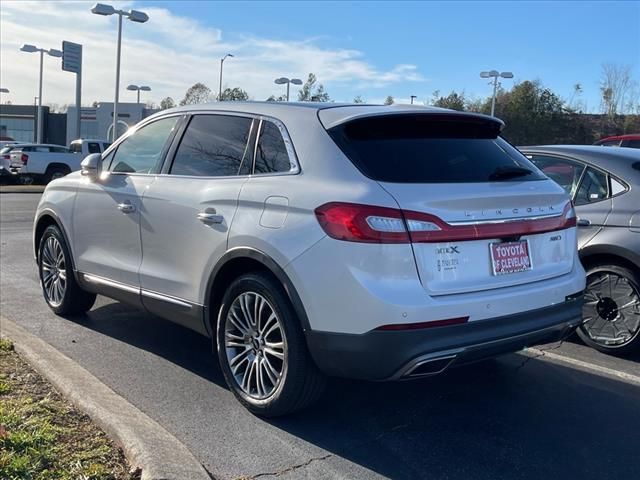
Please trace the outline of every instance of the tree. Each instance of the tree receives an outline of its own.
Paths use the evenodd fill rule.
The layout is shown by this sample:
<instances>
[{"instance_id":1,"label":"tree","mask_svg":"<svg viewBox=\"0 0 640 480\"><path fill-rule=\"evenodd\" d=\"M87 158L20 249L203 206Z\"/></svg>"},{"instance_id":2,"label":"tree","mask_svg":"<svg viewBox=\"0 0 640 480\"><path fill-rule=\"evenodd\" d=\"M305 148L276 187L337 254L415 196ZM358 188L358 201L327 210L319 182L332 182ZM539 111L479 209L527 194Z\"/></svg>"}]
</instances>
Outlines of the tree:
<instances>
[{"instance_id":1,"label":"tree","mask_svg":"<svg viewBox=\"0 0 640 480\"><path fill-rule=\"evenodd\" d=\"M164 110L165 109L173 108L176 106L175 102L172 97L165 97L160 103L160 109Z\"/></svg>"},{"instance_id":2,"label":"tree","mask_svg":"<svg viewBox=\"0 0 640 480\"><path fill-rule=\"evenodd\" d=\"M301 101L329 102L330 98L328 94L324 89L324 85L317 83L317 78L314 73L309 73L307 80L303 85L298 94L298 100Z\"/></svg>"},{"instance_id":3,"label":"tree","mask_svg":"<svg viewBox=\"0 0 640 480\"><path fill-rule=\"evenodd\" d=\"M366 103L365 99L364 99L359 95L353 99L353 103L359 104L364 103Z\"/></svg>"},{"instance_id":4,"label":"tree","mask_svg":"<svg viewBox=\"0 0 640 480\"><path fill-rule=\"evenodd\" d=\"M227 88L223 90L220 100L225 101L245 101L249 99L249 96L247 92L237 87L233 88Z\"/></svg>"},{"instance_id":5,"label":"tree","mask_svg":"<svg viewBox=\"0 0 640 480\"><path fill-rule=\"evenodd\" d=\"M630 91L634 89L634 82L631 75L631 65L621 65L608 63L602 65L602 75L600 83L601 101L604 113L613 118L618 114L624 113L627 106L627 97Z\"/></svg>"},{"instance_id":6,"label":"tree","mask_svg":"<svg viewBox=\"0 0 640 480\"><path fill-rule=\"evenodd\" d=\"M453 90L448 96L444 97L440 97L435 100L434 106L444 108L461 111L465 109L466 99L463 91L460 95Z\"/></svg>"},{"instance_id":7,"label":"tree","mask_svg":"<svg viewBox=\"0 0 640 480\"><path fill-rule=\"evenodd\" d=\"M391 95L387 96L384 102L384 105L390 105L394 104L394 99Z\"/></svg>"},{"instance_id":8,"label":"tree","mask_svg":"<svg viewBox=\"0 0 640 480\"><path fill-rule=\"evenodd\" d=\"M207 86L202 83L198 82L189 88L186 92L184 98L180 102L180 106L186 105L204 103L210 100L211 94L211 90Z\"/></svg>"},{"instance_id":9,"label":"tree","mask_svg":"<svg viewBox=\"0 0 640 480\"><path fill-rule=\"evenodd\" d=\"M266 101L272 102L275 101L279 102L286 101L286 95L281 95L277 97L276 97L273 95L269 96Z\"/></svg>"}]
</instances>

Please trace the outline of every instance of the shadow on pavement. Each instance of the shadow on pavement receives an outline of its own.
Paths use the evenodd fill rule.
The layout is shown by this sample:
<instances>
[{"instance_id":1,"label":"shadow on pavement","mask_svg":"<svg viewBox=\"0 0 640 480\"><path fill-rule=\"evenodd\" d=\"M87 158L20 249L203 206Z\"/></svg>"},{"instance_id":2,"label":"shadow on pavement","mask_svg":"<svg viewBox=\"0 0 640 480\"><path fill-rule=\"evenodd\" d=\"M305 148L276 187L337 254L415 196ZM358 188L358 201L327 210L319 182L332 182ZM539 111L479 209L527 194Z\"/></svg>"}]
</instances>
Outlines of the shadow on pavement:
<instances>
[{"instance_id":1,"label":"shadow on pavement","mask_svg":"<svg viewBox=\"0 0 640 480\"><path fill-rule=\"evenodd\" d=\"M459 479L618 478L623 479L640 478L640 464L637 454L640 443L640 388L580 371L517 355L510 355L500 359L456 369L442 376L418 381L394 383L371 383L334 379L319 405L293 416L267 421L271 425L379 474L396 479ZM223 377L211 354L210 340L188 330L144 313L134 314L131 308L113 302L95 309L77 323L157 355L223 387ZM329 479L338 474L330 469L325 471ZM323 463L316 466L325 474Z\"/></svg>"}]
</instances>

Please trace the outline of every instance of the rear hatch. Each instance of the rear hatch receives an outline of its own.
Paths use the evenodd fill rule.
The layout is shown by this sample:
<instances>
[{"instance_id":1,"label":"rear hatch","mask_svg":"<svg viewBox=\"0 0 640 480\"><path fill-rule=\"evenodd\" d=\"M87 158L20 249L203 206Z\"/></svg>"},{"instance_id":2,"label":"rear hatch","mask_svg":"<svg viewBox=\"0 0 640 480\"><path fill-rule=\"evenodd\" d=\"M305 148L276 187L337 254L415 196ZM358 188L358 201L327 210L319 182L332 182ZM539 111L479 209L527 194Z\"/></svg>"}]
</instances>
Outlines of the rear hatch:
<instances>
[{"instance_id":1,"label":"rear hatch","mask_svg":"<svg viewBox=\"0 0 640 480\"><path fill-rule=\"evenodd\" d=\"M564 191L546 177L518 151L498 135L503 124L496 119L479 115L406 112L358 118L333 127L328 131L336 143L363 174L379 183L397 202L410 238L421 282L428 293L434 296L478 291L533 282L566 274L572 269L576 246L574 212Z\"/></svg>"}]
</instances>

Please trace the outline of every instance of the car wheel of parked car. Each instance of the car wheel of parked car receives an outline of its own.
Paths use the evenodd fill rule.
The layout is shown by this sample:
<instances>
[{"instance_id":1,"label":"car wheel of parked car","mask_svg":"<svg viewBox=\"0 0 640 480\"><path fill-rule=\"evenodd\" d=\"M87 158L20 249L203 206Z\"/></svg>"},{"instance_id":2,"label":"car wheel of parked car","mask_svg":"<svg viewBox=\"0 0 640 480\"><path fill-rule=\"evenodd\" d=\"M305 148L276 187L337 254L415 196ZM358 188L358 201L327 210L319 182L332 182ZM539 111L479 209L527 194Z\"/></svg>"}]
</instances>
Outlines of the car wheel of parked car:
<instances>
[{"instance_id":1,"label":"car wheel of parked car","mask_svg":"<svg viewBox=\"0 0 640 480\"><path fill-rule=\"evenodd\" d=\"M583 323L577 330L579 337L588 345L605 353L628 353L640 347L640 275L625 267L614 265L600 265L587 270L587 286L583 311Z\"/></svg>"},{"instance_id":2,"label":"car wheel of parked car","mask_svg":"<svg viewBox=\"0 0 640 480\"><path fill-rule=\"evenodd\" d=\"M56 314L65 315L84 313L92 307L96 299L96 295L85 291L80 288L75 279L72 267L71 257L63 235L57 226L46 227L40 242L38 254L38 263L39 275L44 296L48 305Z\"/></svg>"},{"instance_id":3,"label":"car wheel of parked car","mask_svg":"<svg viewBox=\"0 0 640 480\"><path fill-rule=\"evenodd\" d=\"M325 378L318 370L310 357L299 321L281 285L269 276L262 273L252 273L241 276L230 285L224 296L217 325L217 350L223 373L230 388L242 404L252 412L264 416L278 416L304 408L316 400L322 392L325 384Z\"/></svg>"},{"instance_id":4,"label":"car wheel of parked car","mask_svg":"<svg viewBox=\"0 0 640 480\"><path fill-rule=\"evenodd\" d=\"M44 178L45 183L49 183L53 180L64 177L70 173L70 171L68 168L60 167L54 167L47 169Z\"/></svg>"}]
</instances>

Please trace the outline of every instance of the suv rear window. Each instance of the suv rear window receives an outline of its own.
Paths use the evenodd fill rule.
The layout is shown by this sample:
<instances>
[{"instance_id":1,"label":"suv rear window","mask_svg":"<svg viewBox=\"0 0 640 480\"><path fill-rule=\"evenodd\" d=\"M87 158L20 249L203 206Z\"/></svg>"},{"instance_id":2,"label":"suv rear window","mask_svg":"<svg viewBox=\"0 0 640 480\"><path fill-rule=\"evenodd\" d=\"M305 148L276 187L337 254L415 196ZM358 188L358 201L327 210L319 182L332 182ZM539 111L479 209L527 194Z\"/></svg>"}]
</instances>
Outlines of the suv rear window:
<instances>
[{"instance_id":1,"label":"suv rear window","mask_svg":"<svg viewBox=\"0 0 640 480\"><path fill-rule=\"evenodd\" d=\"M404 114L358 119L328 130L329 134L345 154L364 175L378 181L397 183L477 183L501 180L541 180L545 178L518 150L498 136L500 124L489 119L448 115L410 115Z\"/></svg>"}]
</instances>

